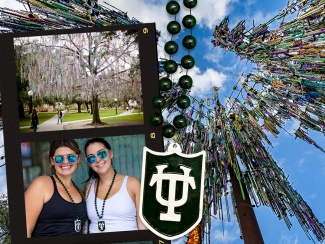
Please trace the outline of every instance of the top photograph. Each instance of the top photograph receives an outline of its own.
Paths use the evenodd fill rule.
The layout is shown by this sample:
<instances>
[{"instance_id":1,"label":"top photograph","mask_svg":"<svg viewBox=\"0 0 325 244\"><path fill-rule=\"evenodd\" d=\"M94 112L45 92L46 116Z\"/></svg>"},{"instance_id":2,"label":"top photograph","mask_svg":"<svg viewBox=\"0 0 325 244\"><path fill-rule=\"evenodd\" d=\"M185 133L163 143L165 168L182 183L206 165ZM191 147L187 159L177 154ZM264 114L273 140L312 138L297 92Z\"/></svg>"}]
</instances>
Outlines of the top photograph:
<instances>
[{"instance_id":1,"label":"top photograph","mask_svg":"<svg viewBox=\"0 0 325 244\"><path fill-rule=\"evenodd\" d=\"M138 36L138 30L125 30L38 36L19 37L14 39L18 99L20 132L25 133L78 129L101 128L119 126L140 125L144 123Z\"/></svg>"}]
</instances>

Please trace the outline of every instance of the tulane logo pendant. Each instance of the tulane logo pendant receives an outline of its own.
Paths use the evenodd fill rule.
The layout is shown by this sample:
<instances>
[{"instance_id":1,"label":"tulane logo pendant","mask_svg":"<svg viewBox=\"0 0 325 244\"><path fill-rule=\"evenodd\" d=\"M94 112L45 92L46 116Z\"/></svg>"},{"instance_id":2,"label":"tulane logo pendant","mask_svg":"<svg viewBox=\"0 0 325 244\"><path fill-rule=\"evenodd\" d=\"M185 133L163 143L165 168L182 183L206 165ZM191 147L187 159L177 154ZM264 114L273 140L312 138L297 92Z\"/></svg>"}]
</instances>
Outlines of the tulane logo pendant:
<instances>
[{"instance_id":1,"label":"tulane logo pendant","mask_svg":"<svg viewBox=\"0 0 325 244\"><path fill-rule=\"evenodd\" d=\"M164 153L156 152L144 147L143 154L141 189L139 216L146 227L158 236L168 240L172 240L180 237L191 231L201 221L203 208L203 196L205 168L205 151L194 154L184 154L180 152L180 148L178 144L171 144L177 148Z\"/></svg>"},{"instance_id":2,"label":"tulane logo pendant","mask_svg":"<svg viewBox=\"0 0 325 244\"><path fill-rule=\"evenodd\" d=\"M81 230L81 220L77 219L75 219L74 222L75 231L78 232L82 231Z\"/></svg>"},{"instance_id":3,"label":"tulane logo pendant","mask_svg":"<svg viewBox=\"0 0 325 244\"><path fill-rule=\"evenodd\" d=\"M101 220L99 220L98 223L98 229L101 231L105 231L105 221Z\"/></svg>"}]
</instances>

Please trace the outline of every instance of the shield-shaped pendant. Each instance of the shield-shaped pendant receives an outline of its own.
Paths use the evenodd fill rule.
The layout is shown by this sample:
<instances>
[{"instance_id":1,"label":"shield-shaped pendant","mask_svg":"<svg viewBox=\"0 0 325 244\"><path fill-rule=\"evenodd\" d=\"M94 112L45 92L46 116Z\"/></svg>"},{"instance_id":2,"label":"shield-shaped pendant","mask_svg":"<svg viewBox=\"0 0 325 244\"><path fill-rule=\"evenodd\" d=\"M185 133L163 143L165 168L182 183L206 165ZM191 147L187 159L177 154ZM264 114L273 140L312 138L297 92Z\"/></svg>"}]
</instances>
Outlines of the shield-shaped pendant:
<instances>
[{"instance_id":1,"label":"shield-shaped pendant","mask_svg":"<svg viewBox=\"0 0 325 244\"><path fill-rule=\"evenodd\" d=\"M99 220L98 223L98 229L101 231L105 231L105 221L101 220Z\"/></svg>"},{"instance_id":2,"label":"shield-shaped pendant","mask_svg":"<svg viewBox=\"0 0 325 244\"><path fill-rule=\"evenodd\" d=\"M205 168L205 159L206 155L205 151L194 154L186 154L176 151L165 152L165 153L156 152L144 147L143 154L141 189L139 214L140 218L147 228L157 235L168 240L172 240L183 236L195 228L202 218Z\"/></svg>"},{"instance_id":3,"label":"shield-shaped pendant","mask_svg":"<svg viewBox=\"0 0 325 244\"><path fill-rule=\"evenodd\" d=\"M78 232L82 231L81 230L81 220L77 219L75 219L74 222L75 231Z\"/></svg>"}]
</instances>

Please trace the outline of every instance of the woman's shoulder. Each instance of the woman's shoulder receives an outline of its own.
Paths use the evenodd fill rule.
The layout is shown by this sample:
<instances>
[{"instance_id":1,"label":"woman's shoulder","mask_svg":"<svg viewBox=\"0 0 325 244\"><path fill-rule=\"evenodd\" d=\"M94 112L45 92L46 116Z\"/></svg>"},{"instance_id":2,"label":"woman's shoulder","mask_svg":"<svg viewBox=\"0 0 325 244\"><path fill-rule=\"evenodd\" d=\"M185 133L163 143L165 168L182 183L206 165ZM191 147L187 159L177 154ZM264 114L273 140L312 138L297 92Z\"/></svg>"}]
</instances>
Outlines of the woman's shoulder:
<instances>
[{"instance_id":1,"label":"woman's shoulder","mask_svg":"<svg viewBox=\"0 0 325 244\"><path fill-rule=\"evenodd\" d=\"M126 176L128 177L127 180L127 187L128 189L132 189L136 190L140 188L140 182L136 177L130 176Z\"/></svg>"},{"instance_id":2,"label":"woman's shoulder","mask_svg":"<svg viewBox=\"0 0 325 244\"><path fill-rule=\"evenodd\" d=\"M128 178L127 177L128 183L140 183L140 182L136 177L132 176L127 176Z\"/></svg>"},{"instance_id":3,"label":"woman's shoulder","mask_svg":"<svg viewBox=\"0 0 325 244\"><path fill-rule=\"evenodd\" d=\"M51 178L51 176L40 176L36 178L32 181L32 184L39 185L45 185L45 186L50 184L54 184L51 182L53 182Z\"/></svg>"},{"instance_id":4,"label":"woman's shoulder","mask_svg":"<svg viewBox=\"0 0 325 244\"><path fill-rule=\"evenodd\" d=\"M50 176L40 176L36 178L35 178L30 185L27 190L30 191L36 190L40 192L48 191L49 189L53 189L53 184L52 180Z\"/></svg>"}]
</instances>

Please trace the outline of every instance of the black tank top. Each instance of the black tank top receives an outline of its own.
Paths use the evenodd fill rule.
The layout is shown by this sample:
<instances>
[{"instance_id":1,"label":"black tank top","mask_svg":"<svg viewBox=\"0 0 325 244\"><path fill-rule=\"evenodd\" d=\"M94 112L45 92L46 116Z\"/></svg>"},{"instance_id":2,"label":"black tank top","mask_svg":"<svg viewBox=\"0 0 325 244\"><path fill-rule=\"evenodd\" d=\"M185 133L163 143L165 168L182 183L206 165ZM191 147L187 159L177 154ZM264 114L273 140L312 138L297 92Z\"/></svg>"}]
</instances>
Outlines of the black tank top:
<instances>
[{"instance_id":1,"label":"black tank top","mask_svg":"<svg viewBox=\"0 0 325 244\"><path fill-rule=\"evenodd\" d=\"M43 237L48 236L67 235L82 234L82 231L78 232L75 231L74 222L76 218L74 204L63 199L59 193L57 189L56 183L53 176L51 176L53 183L54 187L54 191L53 195L49 201L44 204L33 231L32 237ZM78 212L80 218L84 213L84 205L83 200L81 203L77 203L76 205ZM83 226L87 217L86 213L81 220Z\"/></svg>"}]
</instances>

